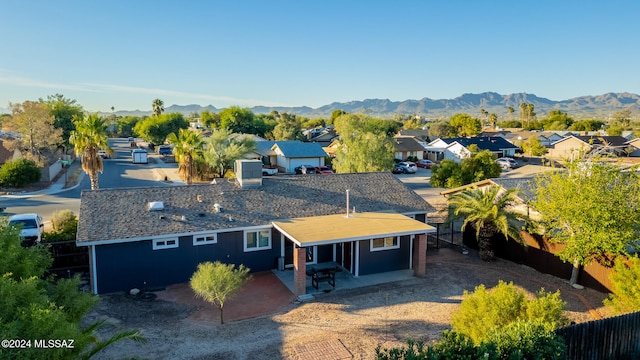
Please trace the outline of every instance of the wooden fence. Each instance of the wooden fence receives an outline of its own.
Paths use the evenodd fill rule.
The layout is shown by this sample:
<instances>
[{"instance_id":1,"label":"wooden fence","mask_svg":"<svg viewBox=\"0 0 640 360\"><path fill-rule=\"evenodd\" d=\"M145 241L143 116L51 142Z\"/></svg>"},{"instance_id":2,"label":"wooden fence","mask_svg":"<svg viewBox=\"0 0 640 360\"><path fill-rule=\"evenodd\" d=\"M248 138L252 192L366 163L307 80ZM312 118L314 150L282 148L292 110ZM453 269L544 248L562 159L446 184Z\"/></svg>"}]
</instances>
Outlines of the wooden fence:
<instances>
[{"instance_id":1,"label":"wooden fence","mask_svg":"<svg viewBox=\"0 0 640 360\"><path fill-rule=\"evenodd\" d=\"M556 330L556 333L564 338L567 346L567 351L568 359L577 360L601 360L640 359L640 312L637 312L628 314L574 325Z\"/></svg>"}]
</instances>

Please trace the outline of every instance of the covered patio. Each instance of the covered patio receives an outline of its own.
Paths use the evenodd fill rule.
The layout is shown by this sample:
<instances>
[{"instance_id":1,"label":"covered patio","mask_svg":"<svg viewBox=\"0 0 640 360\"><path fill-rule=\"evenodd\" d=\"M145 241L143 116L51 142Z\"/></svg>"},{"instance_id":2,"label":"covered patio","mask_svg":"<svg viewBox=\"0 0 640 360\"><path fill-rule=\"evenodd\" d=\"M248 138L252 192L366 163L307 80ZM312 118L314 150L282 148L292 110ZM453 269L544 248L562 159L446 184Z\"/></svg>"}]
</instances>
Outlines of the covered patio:
<instances>
[{"instance_id":1,"label":"covered patio","mask_svg":"<svg viewBox=\"0 0 640 360\"><path fill-rule=\"evenodd\" d=\"M315 268L328 266L340 269L335 274L335 288L341 288L340 281L352 287L359 282L364 286L382 282L399 280L411 276L424 276L426 263L426 233L435 232L435 228L405 215L392 212L370 212L360 213L352 213L290 219L272 222L273 226L282 236L283 248L282 258L290 258L292 271L286 271L284 265L277 274L296 296L304 295L321 289L326 290L326 286L334 288L325 281L316 283L317 287L308 287L312 281L308 277Z\"/></svg>"}]
</instances>

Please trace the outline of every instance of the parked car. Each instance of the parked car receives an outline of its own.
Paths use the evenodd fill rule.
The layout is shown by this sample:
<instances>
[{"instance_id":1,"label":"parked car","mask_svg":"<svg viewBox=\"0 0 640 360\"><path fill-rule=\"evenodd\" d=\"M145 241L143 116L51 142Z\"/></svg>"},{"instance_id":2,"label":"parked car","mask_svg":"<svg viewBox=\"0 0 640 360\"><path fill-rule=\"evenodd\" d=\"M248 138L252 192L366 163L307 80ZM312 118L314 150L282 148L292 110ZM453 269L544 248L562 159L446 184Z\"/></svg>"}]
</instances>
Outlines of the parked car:
<instances>
[{"instance_id":1,"label":"parked car","mask_svg":"<svg viewBox=\"0 0 640 360\"><path fill-rule=\"evenodd\" d=\"M42 234L44 230L44 223L42 217L34 213L29 213L27 214L22 214L14 215L9 218L8 225L11 226L16 226L20 227L20 236L22 239L22 246L31 246L40 242Z\"/></svg>"},{"instance_id":2,"label":"parked car","mask_svg":"<svg viewBox=\"0 0 640 360\"><path fill-rule=\"evenodd\" d=\"M297 174L314 174L315 172L315 166L309 165L302 165L300 166L299 166L294 169L296 175Z\"/></svg>"},{"instance_id":3,"label":"parked car","mask_svg":"<svg viewBox=\"0 0 640 360\"><path fill-rule=\"evenodd\" d=\"M104 149L100 149L98 152L98 157L99 155L102 159L106 159L111 157L110 156L109 153L105 150Z\"/></svg>"},{"instance_id":4,"label":"parked car","mask_svg":"<svg viewBox=\"0 0 640 360\"><path fill-rule=\"evenodd\" d=\"M511 158L505 157L501 158L496 159L496 162L500 165L502 169L511 169L519 167L519 163L515 160Z\"/></svg>"},{"instance_id":5,"label":"parked car","mask_svg":"<svg viewBox=\"0 0 640 360\"><path fill-rule=\"evenodd\" d=\"M406 161L402 162L400 162L395 165L395 168L402 169L401 173L406 173L406 174L410 173L414 173L417 171L417 167L415 163Z\"/></svg>"},{"instance_id":6,"label":"parked car","mask_svg":"<svg viewBox=\"0 0 640 360\"><path fill-rule=\"evenodd\" d=\"M276 168L269 168L263 167L262 170L262 175L265 176L272 176L277 174L278 173L278 169Z\"/></svg>"},{"instance_id":7,"label":"parked car","mask_svg":"<svg viewBox=\"0 0 640 360\"><path fill-rule=\"evenodd\" d=\"M159 155L171 155L172 153L172 149L170 145L160 145L159 147L158 145L157 151Z\"/></svg>"},{"instance_id":8,"label":"parked car","mask_svg":"<svg viewBox=\"0 0 640 360\"><path fill-rule=\"evenodd\" d=\"M416 164L416 166L421 168L430 169L434 164L435 163L430 160L426 159L421 159L423 160L419 160Z\"/></svg>"},{"instance_id":9,"label":"parked car","mask_svg":"<svg viewBox=\"0 0 640 360\"><path fill-rule=\"evenodd\" d=\"M332 174L334 173L332 169L327 166L316 166L314 169L315 173L318 174Z\"/></svg>"}]
</instances>

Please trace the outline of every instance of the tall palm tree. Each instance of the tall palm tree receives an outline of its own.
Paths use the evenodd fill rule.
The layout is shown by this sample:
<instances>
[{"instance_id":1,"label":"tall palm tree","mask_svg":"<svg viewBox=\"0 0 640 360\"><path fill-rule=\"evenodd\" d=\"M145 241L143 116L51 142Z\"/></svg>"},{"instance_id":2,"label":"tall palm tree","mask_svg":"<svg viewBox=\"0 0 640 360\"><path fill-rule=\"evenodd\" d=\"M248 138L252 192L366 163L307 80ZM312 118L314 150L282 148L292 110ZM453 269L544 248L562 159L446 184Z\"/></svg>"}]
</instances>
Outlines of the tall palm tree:
<instances>
[{"instance_id":1,"label":"tall palm tree","mask_svg":"<svg viewBox=\"0 0 640 360\"><path fill-rule=\"evenodd\" d=\"M509 106L508 108L508 112L510 116L510 120L513 120L513 114L515 110L513 107Z\"/></svg>"},{"instance_id":2,"label":"tall palm tree","mask_svg":"<svg viewBox=\"0 0 640 360\"><path fill-rule=\"evenodd\" d=\"M106 129L106 122L95 113L87 116L81 116L74 115L73 121L75 126L75 130L71 132L69 141L74 147L74 151L76 155L81 156L82 165L82 169L89 175L91 183L91 190L99 189L98 176L98 172L103 172L103 161L97 152L102 148L109 152L113 152L108 146L108 137Z\"/></svg>"},{"instance_id":3,"label":"tall palm tree","mask_svg":"<svg viewBox=\"0 0 640 360\"><path fill-rule=\"evenodd\" d=\"M528 106L527 103L521 103L519 107L520 107L521 111L520 112L520 118L522 123L522 127L526 127L525 124L525 114L526 116Z\"/></svg>"},{"instance_id":4,"label":"tall palm tree","mask_svg":"<svg viewBox=\"0 0 640 360\"><path fill-rule=\"evenodd\" d=\"M480 258L484 261L491 261L495 260L491 238L497 234L503 234L507 240L512 239L522 244L523 242L520 230L523 225L530 222L528 217L513 210L512 206L516 200L516 189L503 190L500 186L492 186L487 188L472 187L455 194L448 199L449 207L449 222L463 217L462 231L470 224L475 230L479 248Z\"/></svg>"},{"instance_id":5,"label":"tall palm tree","mask_svg":"<svg viewBox=\"0 0 640 360\"><path fill-rule=\"evenodd\" d=\"M158 116L162 114L163 111L164 113L164 103L161 99L157 98L155 99L154 99L152 103L152 107L153 115L157 117Z\"/></svg>"},{"instance_id":6,"label":"tall palm tree","mask_svg":"<svg viewBox=\"0 0 640 360\"><path fill-rule=\"evenodd\" d=\"M170 143L174 145L173 152L179 164L178 171L181 177L185 182L186 185L191 185L193 178L197 173L196 164L195 160L201 157L203 152L203 142L200 131L194 131L187 129L179 129L178 135L172 133L166 138Z\"/></svg>"}]
</instances>

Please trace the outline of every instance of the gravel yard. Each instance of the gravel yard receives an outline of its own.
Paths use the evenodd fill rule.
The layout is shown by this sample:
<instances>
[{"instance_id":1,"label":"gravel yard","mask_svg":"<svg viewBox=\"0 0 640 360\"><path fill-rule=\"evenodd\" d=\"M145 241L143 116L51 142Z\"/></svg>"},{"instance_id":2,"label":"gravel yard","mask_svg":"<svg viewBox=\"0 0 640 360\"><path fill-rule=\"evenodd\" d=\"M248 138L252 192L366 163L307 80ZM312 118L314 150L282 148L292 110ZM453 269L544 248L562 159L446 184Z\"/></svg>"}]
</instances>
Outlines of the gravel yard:
<instances>
[{"instance_id":1,"label":"gravel yard","mask_svg":"<svg viewBox=\"0 0 640 360\"><path fill-rule=\"evenodd\" d=\"M560 290L563 299L567 304L567 316L574 322L584 322L611 315L601 304L606 295L590 289L577 290L569 286L565 280L552 277L523 266L502 260L489 264L481 262L473 251L467 256L448 248L428 253L427 277L356 289L336 291L319 295L313 301L301 303L294 302L283 311L250 319L234 321L221 325L216 321L194 321L192 314L206 310L196 306L160 300L148 302L135 301L124 295L102 295L100 305L86 320L106 319L108 324L99 331L99 335L105 336L124 329L141 329L148 341L145 345L127 341L114 345L97 358L104 359L133 357L152 359L335 359L372 359L377 343L386 347L402 345L407 338L424 340L428 342L438 340L442 332L448 329L452 312L458 308L464 290L472 291L480 283L492 288L499 280L512 281L532 294L544 287L546 291Z\"/></svg>"}]
</instances>

